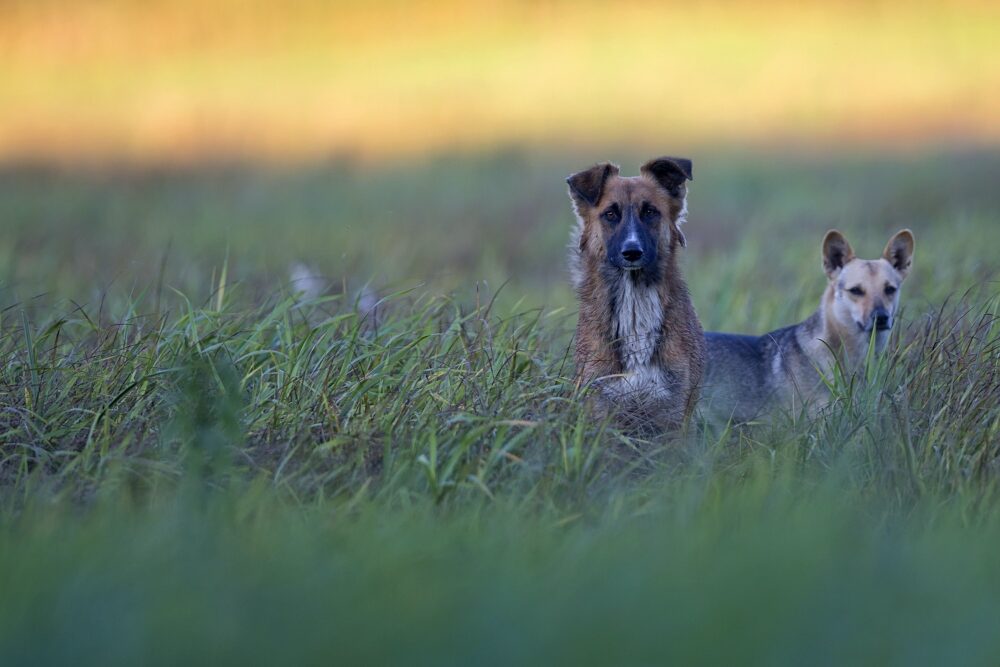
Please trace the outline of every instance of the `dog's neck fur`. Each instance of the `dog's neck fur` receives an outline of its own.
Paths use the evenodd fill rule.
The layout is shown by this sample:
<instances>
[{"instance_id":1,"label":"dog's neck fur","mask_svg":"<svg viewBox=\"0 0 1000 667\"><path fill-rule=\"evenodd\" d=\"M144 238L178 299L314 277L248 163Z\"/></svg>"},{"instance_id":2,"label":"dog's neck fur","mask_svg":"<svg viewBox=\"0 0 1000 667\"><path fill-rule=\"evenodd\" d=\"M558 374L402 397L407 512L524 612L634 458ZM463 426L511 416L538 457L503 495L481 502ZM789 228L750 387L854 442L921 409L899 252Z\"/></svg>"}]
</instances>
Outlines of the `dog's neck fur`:
<instances>
[{"instance_id":1,"label":"dog's neck fur","mask_svg":"<svg viewBox=\"0 0 1000 667\"><path fill-rule=\"evenodd\" d=\"M650 281L644 276L634 273L619 271L619 275L608 282L611 329L611 341L625 371L630 372L638 371L649 364L660 342L664 319L664 299L657 283Z\"/></svg>"}]
</instances>

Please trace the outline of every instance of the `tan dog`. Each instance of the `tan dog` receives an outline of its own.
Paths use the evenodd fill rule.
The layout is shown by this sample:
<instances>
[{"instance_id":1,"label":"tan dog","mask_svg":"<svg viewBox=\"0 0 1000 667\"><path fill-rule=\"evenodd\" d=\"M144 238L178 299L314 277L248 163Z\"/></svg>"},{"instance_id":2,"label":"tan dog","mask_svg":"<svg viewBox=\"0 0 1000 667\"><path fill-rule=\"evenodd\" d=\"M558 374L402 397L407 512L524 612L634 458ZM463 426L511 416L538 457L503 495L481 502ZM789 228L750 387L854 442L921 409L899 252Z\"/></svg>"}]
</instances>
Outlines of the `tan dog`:
<instances>
[{"instance_id":1,"label":"tan dog","mask_svg":"<svg viewBox=\"0 0 1000 667\"><path fill-rule=\"evenodd\" d=\"M678 267L678 250L686 245L680 227L686 216L686 182L692 178L692 162L679 158L658 158L643 165L640 177L621 177L617 166L605 162L568 177L569 192L578 221L570 246L570 266L580 306L575 355L579 379L597 386L602 404L625 416L629 423L665 428L678 426L693 409L704 364L704 342L702 330Z\"/></svg>"},{"instance_id":2,"label":"tan dog","mask_svg":"<svg viewBox=\"0 0 1000 667\"><path fill-rule=\"evenodd\" d=\"M817 311L803 322L759 336L750 336L710 332L705 335L708 353L708 362L702 394L702 411L716 419L744 422L756 419L777 406L796 410L805 404L814 410L826 404L828 391L821 375L830 379L836 364L849 373L864 363L871 342L877 354L885 349L898 307L900 288L910 269L915 239L909 230L902 230L890 239L879 260L858 259L845 237L839 231L831 230L825 236L822 246L823 267L829 282Z\"/></svg>"}]
</instances>

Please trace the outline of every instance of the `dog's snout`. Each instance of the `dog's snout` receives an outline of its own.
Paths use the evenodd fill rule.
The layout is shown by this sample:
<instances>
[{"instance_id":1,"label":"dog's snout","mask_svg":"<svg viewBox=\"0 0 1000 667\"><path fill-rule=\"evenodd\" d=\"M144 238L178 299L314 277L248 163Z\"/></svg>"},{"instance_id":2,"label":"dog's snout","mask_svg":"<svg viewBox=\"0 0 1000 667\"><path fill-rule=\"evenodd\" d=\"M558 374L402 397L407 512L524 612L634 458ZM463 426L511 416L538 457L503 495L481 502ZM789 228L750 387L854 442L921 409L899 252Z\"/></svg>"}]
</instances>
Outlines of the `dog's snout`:
<instances>
[{"instance_id":1,"label":"dog's snout","mask_svg":"<svg viewBox=\"0 0 1000 667\"><path fill-rule=\"evenodd\" d=\"M872 321L875 328L881 330L887 329L891 327L891 318L887 310L881 308L873 310L872 317Z\"/></svg>"},{"instance_id":2,"label":"dog's snout","mask_svg":"<svg viewBox=\"0 0 1000 667\"><path fill-rule=\"evenodd\" d=\"M616 229L613 237L609 240L607 249L609 262L618 268L631 272L648 270L656 262L656 252L655 239L636 217L635 207L629 207L625 212L622 222Z\"/></svg>"},{"instance_id":3,"label":"dog's snout","mask_svg":"<svg viewBox=\"0 0 1000 667\"><path fill-rule=\"evenodd\" d=\"M641 259L643 254L641 247L637 244L629 244L624 246L621 253L624 259L629 262L635 262Z\"/></svg>"}]
</instances>

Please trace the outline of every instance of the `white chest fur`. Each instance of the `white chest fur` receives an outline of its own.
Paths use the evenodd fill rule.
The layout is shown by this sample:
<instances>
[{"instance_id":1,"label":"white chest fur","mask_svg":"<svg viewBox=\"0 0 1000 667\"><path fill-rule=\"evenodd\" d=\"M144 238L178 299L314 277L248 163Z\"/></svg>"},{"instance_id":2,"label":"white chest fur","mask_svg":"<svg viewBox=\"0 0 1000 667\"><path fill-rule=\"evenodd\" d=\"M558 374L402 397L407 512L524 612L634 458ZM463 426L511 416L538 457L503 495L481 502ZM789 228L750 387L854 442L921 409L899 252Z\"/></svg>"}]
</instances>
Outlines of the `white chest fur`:
<instances>
[{"instance_id":1,"label":"white chest fur","mask_svg":"<svg viewBox=\"0 0 1000 667\"><path fill-rule=\"evenodd\" d=\"M660 336L663 322L663 306L655 288L635 284L628 275L616 287L613 317L613 334L620 351L624 368L623 376L604 384L603 390L606 396L612 400L650 406L670 398L670 392L666 386L665 377L653 359Z\"/></svg>"},{"instance_id":2,"label":"white chest fur","mask_svg":"<svg viewBox=\"0 0 1000 667\"><path fill-rule=\"evenodd\" d=\"M623 364L627 372L637 372L649 366L661 333L663 321L663 309L658 292L655 287L636 284L628 275L618 282L613 319L613 335L617 342L621 351Z\"/></svg>"}]
</instances>

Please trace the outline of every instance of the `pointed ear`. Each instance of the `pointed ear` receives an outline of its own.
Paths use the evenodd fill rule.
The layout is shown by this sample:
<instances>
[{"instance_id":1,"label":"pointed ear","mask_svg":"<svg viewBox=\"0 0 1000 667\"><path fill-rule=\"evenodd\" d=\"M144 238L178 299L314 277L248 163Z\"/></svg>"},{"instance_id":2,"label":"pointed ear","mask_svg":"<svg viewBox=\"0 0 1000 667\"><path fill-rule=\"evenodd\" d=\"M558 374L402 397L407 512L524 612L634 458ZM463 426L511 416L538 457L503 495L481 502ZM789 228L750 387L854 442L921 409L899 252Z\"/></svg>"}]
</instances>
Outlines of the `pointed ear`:
<instances>
[{"instance_id":1,"label":"pointed ear","mask_svg":"<svg viewBox=\"0 0 1000 667\"><path fill-rule=\"evenodd\" d=\"M566 180L571 198L578 205L595 206L600 199L606 181L609 177L619 174L619 167L610 163L600 163L588 169L569 176Z\"/></svg>"},{"instance_id":2,"label":"pointed ear","mask_svg":"<svg viewBox=\"0 0 1000 667\"><path fill-rule=\"evenodd\" d=\"M826 275L832 279L843 267L847 263L855 257L852 247L846 239L843 234L836 230L831 230L825 235L822 246L823 265Z\"/></svg>"},{"instance_id":3,"label":"pointed ear","mask_svg":"<svg viewBox=\"0 0 1000 667\"><path fill-rule=\"evenodd\" d=\"M692 163L689 159L670 157L661 157L649 161L642 166L640 171L656 181L674 197L682 197L682 187L687 180L693 180Z\"/></svg>"},{"instance_id":4,"label":"pointed ear","mask_svg":"<svg viewBox=\"0 0 1000 667\"><path fill-rule=\"evenodd\" d=\"M905 278L909 270L915 245L915 241L912 232L908 229L903 229L894 235L888 242L883 252L883 257Z\"/></svg>"}]
</instances>

